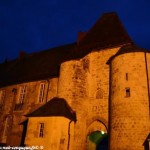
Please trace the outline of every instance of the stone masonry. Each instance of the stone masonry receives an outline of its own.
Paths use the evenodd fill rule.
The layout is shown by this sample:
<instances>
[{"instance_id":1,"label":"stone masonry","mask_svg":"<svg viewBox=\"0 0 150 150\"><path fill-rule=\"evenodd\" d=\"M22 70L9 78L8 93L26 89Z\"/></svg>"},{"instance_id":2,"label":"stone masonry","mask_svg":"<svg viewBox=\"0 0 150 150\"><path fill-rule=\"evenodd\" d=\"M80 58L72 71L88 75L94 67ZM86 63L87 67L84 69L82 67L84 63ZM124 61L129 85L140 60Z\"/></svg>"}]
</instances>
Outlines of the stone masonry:
<instances>
[{"instance_id":1,"label":"stone masonry","mask_svg":"<svg viewBox=\"0 0 150 150\"><path fill-rule=\"evenodd\" d=\"M98 140L102 140L107 136L108 141L107 145L109 150L149 150L150 146L149 140L150 126L150 55L149 51L137 47L132 41L123 27L116 13L108 13L103 15L93 27L89 31L84 33L80 32L77 43L68 45L29 55L25 55L18 59L0 64L0 114L0 146L24 146L28 147L37 146L46 150L96 150L101 143L96 144L89 139L90 135L97 132L104 135Z\"/></svg>"}]
</instances>

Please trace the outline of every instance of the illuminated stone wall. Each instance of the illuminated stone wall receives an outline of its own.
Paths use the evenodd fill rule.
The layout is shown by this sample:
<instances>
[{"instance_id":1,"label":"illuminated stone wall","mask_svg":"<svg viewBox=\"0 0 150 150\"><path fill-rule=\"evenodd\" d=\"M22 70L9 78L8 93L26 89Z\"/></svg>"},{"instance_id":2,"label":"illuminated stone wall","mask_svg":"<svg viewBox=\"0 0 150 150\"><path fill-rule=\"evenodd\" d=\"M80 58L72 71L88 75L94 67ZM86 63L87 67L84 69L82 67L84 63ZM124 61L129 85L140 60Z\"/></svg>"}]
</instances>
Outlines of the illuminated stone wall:
<instances>
[{"instance_id":1,"label":"illuminated stone wall","mask_svg":"<svg viewBox=\"0 0 150 150\"><path fill-rule=\"evenodd\" d=\"M60 70L60 74L58 90L58 96L66 99L69 104L74 111L76 111L77 122L75 123L74 132L75 136L74 137L74 141L75 145L73 150L86 149L87 141L87 130L91 123L97 120L100 122L103 122L106 126L108 129L108 109L109 87L109 66L106 64L107 60L119 50L119 47L115 48L102 50L97 50L87 55L83 58L78 60L73 60L66 62L64 62L61 66Z\"/></svg>"},{"instance_id":2,"label":"illuminated stone wall","mask_svg":"<svg viewBox=\"0 0 150 150\"><path fill-rule=\"evenodd\" d=\"M33 145L38 146L43 146L45 150L67 150L68 144L69 141L69 147L70 145L70 137L71 131L69 125L70 120L63 117L30 117L28 124L27 134L25 142L26 146L28 146L32 147ZM44 136L42 137L39 136L39 132L40 128L39 125L40 123L44 123Z\"/></svg>"},{"instance_id":3,"label":"illuminated stone wall","mask_svg":"<svg viewBox=\"0 0 150 150\"><path fill-rule=\"evenodd\" d=\"M149 100L148 89L146 69L146 64L144 52L130 52L132 53L127 53L117 56L112 60L111 67L111 82L110 105L110 126L111 130L110 135L110 150L144 150L143 144L150 131L149 110ZM149 54L147 54L149 59ZM147 61L150 62L150 60Z\"/></svg>"},{"instance_id":4,"label":"illuminated stone wall","mask_svg":"<svg viewBox=\"0 0 150 150\"><path fill-rule=\"evenodd\" d=\"M3 131L4 129L5 118L9 115L10 119L9 133L7 137L2 136L3 132L0 132L0 140L4 143L7 142L8 145L16 146L20 144L22 131L22 125L17 125L26 119L24 115L35 110L54 97L64 98L70 106L72 110L76 112L76 122L72 122L64 117L31 117L28 122L27 135L25 139L25 143L27 146L38 145L42 145L48 150L71 150L86 150L88 143L87 138L91 132L98 131L110 132L110 150L143 150L143 144L150 130L149 113L149 102L148 87L150 84L150 54L145 55L143 52L126 53L113 58L110 66L105 63L110 59L110 57L116 54L120 48L119 47L108 49L94 50L81 59L67 61L61 64L59 78L55 78L33 82L29 82L5 87L1 89L6 90L6 96L3 110L1 111L0 122L1 124L0 131ZM19 96L19 87L26 84L26 92L23 109L19 111L14 111L15 104ZM45 83L44 99L43 103L38 103L39 89L41 83ZM38 137L38 130L39 132L38 124L43 121L46 124L45 129L45 137L41 138ZM12 93L13 88L17 90L16 96L13 91ZM147 66L145 65L147 60Z\"/></svg>"},{"instance_id":5,"label":"illuminated stone wall","mask_svg":"<svg viewBox=\"0 0 150 150\"><path fill-rule=\"evenodd\" d=\"M25 115L30 112L31 112L36 109L42 105L48 100L54 97L56 97L57 91L57 84L58 80L57 78L53 78L53 79L34 82L31 82L19 84L14 85L1 88L0 90L5 90L6 92L4 101L3 108L0 113L1 113L0 118L0 124L1 122L0 131L0 139L1 143L6 143L9 145L15 146L19 145L21 141L22 129L22 125L18 125L27 118L23 115ZM20 87L25 85L26 86L26 90L24 102L23 106L21 110L14 110L15 106L16 103L19 98L20 94ZM40 83L45 83L44 96L43 103L39 103L38 101L39 93ZM3 131L5 127L5 121L6 117L9 117L9 122L7 137L5 136L3 136ZM16 94L14 94L13 89L16 89Z\"/></svg>"}]
</instances>

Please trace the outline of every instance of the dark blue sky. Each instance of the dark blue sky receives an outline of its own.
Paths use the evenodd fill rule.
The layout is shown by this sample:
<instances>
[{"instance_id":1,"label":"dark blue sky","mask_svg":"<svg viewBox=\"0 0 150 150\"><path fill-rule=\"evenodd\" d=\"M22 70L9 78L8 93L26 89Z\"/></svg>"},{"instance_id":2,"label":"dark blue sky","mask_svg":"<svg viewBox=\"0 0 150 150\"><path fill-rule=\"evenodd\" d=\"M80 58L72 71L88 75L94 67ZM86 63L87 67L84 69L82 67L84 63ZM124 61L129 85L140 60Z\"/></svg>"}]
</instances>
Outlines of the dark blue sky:
<instances>
[{"instance_id":1,"label":"dark blue sky","mask_svg":"<svg viewBox=\"0 0 150 150\"><path fill-rule=\"evenodd\" d=\"M28 53L30 53L62 45L69 43L75 42L77 38L78 31L87 31L99 18L103 13L113 11L117 12L124 26L131 37L137 45L143 48L150 49L150 0L0 0L0 62L4 61L5 57L9 60L16 58L19 54L19 51L23 50Z\"/></svg>"}]
</instances>

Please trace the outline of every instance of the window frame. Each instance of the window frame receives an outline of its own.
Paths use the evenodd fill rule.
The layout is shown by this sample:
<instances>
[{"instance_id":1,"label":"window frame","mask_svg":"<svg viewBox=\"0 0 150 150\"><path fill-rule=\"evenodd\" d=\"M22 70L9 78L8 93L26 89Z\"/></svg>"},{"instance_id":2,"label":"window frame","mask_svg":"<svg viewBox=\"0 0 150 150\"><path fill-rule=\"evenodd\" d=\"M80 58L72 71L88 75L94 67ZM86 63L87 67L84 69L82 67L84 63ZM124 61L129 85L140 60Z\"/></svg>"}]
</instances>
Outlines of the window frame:
<instances>
[{"instance_id":1,"label":"window frame","mask_svg":"<svg viewBox=\"0 0 150 150\"><path fill-rule=\"evenodd\" d=\"M126 96L124 97L130 97L131 95L131 91L129 87L126 87L125 90L126 94L125 92Z\"/></svg>"},{"instance_id":2,"label":"window frame","mask_svg":"<svg viewBox=\"0 0 150 150\"><path fill-rule=\"evenodd\" d=\"M23 104L25 99L26 91L26 85L22 85L21 87L20 85L19 93L19 97L17 103L18 104Z\"/></svg>"},{"instance_id":3,"label":"window frame","mask_svg":"<svg viewBox=\"0 0 150 150\"><path fill-rule=\"evenodd\" d=\"M39 88L38 101L38 103L43 103L44 101L45 87L46 83L45 85L45 82L41 82Z\"/></svg>"},{"instance_id":4,"label":"window frame","mask_svg":"<svg viewBox=\"0 0 150 150\"><path fill-rule=\"evenodd\" d=\"M19 89L19 93L15 103L14 110L15 111L22 111L25 99L26 93L26 88L27 86L25 85L21 85Z\"/></svg>"},{"instance_id":5,"label":"window frame","mask_svg":"<svg viewBox=\"0 0 150 150\"><path fill-rule=\"evenodd\" d=\"M40 122L39 125L39 138L43 138L44 136L45 124L44 122Z\"/></svg>"}]
</instances>

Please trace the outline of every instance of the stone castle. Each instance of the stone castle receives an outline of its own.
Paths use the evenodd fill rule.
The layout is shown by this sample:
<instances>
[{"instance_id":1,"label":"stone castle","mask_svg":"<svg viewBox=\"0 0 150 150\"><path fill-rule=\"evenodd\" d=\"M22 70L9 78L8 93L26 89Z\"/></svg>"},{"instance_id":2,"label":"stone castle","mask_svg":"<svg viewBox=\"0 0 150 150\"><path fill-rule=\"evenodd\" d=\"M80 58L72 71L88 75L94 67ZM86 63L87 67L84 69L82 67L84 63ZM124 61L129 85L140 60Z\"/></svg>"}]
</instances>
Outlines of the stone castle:
<instances>
[{"instance_id":1,"label":"stone castle","mask_svg":"<svg viewBox=\"0 0 150 150\"><path fill-rule=\"evenodd\" d=\"M87 32L79 32L77 42L32 54L28 54L21 52L19 58L11 61L6 61L0 65L0 146L24 146L47 150L96 150L100 149L119 150L150 150L150 59L150 55L149 51L137 47L126 32L116 13L107 13L102 15L93 27Z\"/></svg>"}]
</instances>

